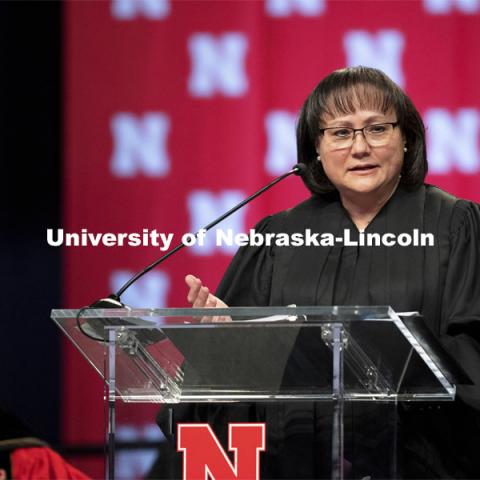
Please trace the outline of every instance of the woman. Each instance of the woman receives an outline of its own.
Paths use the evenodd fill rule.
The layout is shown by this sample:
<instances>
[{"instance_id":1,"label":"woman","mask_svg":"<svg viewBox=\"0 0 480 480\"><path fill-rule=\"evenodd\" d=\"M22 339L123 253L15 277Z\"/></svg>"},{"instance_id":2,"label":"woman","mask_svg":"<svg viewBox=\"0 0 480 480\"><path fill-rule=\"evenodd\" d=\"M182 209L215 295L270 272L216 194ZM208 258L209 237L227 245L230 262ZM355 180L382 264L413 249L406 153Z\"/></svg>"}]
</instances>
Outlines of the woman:
<instances>
[{"instance_id":1,"label":"woman","mask_svg":"<svg viewBox=\"0 0 480 480\"><path fill-rule=\"evenodd\" d=\"M456 403L434 410L401 409L402 445L399 461L401 478L480 478L480 466L477 449L480 444L480 280L480 210L475 204L454 197L424 182L427 169L424 127L420 116L410 100L385 74L373 68L357 67L335 71L320 82L307 99L300 114L297 130L298 157L308 168L303 180L313 196L294 208L266 218L257 225L257 232L304 232L307 227L316 233L332 233L339 237L348 228L353 238L360 232L398 235L418 231L434 233L435 245L428 247L363 247L338 245L327 247L242 247L234 258L214 296L194 275L187 275L188 301L195 307L289 305L390 305L397 311L420 311L432 331L455 356L476 384L459 388ZM214 419L218 423L249 419L265 420L267 424L267 452L262 460L262 478L316 478L329 475L317 457L315 446L319 443L321 408L315 404L262 406L238 408L198 407L196 415L199 420ZM377 469L373 459L350 472L355 479L368 475L377 478L388 474Z\"/></svg>"}]
</instances>

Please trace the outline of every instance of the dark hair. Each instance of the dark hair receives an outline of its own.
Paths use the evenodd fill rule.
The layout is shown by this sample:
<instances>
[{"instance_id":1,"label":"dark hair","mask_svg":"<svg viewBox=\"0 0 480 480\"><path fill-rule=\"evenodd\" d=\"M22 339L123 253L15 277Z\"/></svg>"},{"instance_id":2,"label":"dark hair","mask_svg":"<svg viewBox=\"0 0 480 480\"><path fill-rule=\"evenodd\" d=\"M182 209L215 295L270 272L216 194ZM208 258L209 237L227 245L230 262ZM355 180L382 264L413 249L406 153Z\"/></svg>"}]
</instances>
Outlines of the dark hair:
<instances>
[{"instance_id":1,"label":"dark hair","mask_svg":"<svg viewBox=\"0 0 480 480\"><path fill-rule=\"evenodd\" d=\"M405 154L400 183L414 187L423 184L428 169L425 140L425 128L419 113L407 95L383 72L373 68L359 66L334 71L318 84L306 100L301 110L297 126L297 142L298 162L306 164L307 168L302 180L312 193L324 193L336 190L326 175L321 164L318 160L316 148L320 134L321 122L326 115L334 115L353 113L357 108L366 109L374 108L384 113L393 108L396 114L399 126L406 140L407 151Z\"/></svg>"}]
</instances>

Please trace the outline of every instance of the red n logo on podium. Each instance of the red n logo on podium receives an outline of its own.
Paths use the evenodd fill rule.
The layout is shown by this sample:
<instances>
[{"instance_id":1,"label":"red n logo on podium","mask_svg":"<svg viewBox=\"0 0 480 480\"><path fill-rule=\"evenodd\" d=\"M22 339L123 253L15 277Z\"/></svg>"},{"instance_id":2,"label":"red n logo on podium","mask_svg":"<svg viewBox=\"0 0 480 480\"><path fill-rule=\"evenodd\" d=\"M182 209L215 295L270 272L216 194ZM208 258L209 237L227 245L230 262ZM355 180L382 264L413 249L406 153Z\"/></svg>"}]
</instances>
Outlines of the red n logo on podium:
<instances>
[{"instance_id":1,"label":"red n logo on podium","mask_svg":"<svg viewBox=\"0 0 480 480\"><path fill-rule=\"evenodd\" d=\"M234 452L234 460L232 464L214 433L208 424L178 424L177 435L177 450L183 452L183 480L259 480L259 452L265 450L265 423L247 423L229 424L229 451Z\"/></svg>"}]
</instances>

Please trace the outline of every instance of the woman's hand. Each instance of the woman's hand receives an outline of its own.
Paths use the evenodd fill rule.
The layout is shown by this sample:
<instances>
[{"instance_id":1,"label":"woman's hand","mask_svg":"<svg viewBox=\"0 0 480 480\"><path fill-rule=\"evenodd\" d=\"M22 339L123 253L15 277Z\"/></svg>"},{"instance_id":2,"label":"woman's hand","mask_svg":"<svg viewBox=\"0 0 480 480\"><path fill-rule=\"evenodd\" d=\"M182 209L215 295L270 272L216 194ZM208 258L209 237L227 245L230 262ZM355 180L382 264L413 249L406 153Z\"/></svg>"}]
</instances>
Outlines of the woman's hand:
<instances>
[{"instance_id":1,"label":"woman's hand","mask_svg":"<svg viewBox=\"0 0 480 480\"><path fill-rule=\"evenodd\" d=\"M193 308L229 308L222 300L210 293L208 287L202 285L202 281L198 278L190 274L185 277L185 281L189 289L187 296L187 300L191 304ZM220 316L210 317L206 316L201 319L201 323L214 322L227 322L232 321L230 316Z\"/></svg>"}]
</instances>

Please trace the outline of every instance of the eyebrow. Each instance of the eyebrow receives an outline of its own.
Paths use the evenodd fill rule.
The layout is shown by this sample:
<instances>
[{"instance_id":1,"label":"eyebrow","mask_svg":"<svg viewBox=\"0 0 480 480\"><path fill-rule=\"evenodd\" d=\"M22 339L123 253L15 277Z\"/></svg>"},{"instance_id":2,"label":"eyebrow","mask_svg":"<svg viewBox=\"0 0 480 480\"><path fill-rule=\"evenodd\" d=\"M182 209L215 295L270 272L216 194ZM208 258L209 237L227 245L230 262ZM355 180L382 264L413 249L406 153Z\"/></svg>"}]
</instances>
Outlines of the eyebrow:
<instances>
[{"instance_id":1,"label":"eyebrow","mask_svg":"<svg viewBox=\"0 0 480 480\"><path fill-rule=\"evenodd\" d=\"M384 123L388 121L384 115L378 114L380 115L374 115L367 117L364 121L364 125L368 125L374 123ZM353 127L353 122L347 120L343 120L339 119L340 120L334 120L332 124L325 127L323 128L335 127L340 126Z\"/></svg>"}]
</instances>

